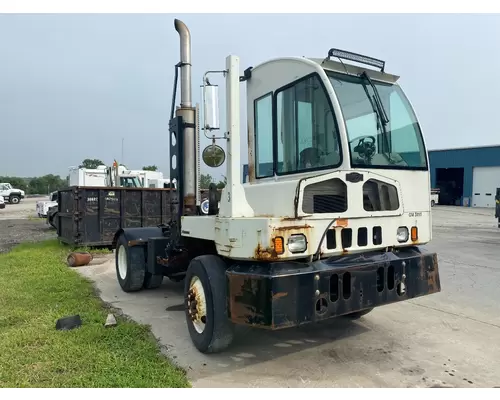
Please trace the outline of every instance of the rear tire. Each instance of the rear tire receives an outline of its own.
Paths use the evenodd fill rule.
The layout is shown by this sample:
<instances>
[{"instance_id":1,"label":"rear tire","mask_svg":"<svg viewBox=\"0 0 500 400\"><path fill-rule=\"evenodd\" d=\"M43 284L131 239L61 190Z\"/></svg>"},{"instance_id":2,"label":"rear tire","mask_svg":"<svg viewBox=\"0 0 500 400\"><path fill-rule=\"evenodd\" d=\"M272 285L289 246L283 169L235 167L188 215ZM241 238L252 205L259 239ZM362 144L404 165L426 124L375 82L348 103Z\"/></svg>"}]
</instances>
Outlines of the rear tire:
<instances>
[{"instance_id":1,"label":"rear tire","mask_svg":"<svg viewBox=\"0 0 500 400\"><path fill-rule=\"evenodd\" d=\"M366 309L348 314L345 315L345 317L351 319L356 320L367 314L371 312L375 308L370 308Z\"/></svg>"},{"instance_id":2,"label":"rear tire","mask_svg":"<svg viewBox=\"0 0 500 400\"><path fill-rule=\"evenodd\" d=\"M225 275L226 265L217 255L204 255L194 258L190 263L186 274L184 291L185 299L185 311L188 328L191 339L196 348L202 353L215 353L220 352L227 348L232 342L234 335L233 325L228 318L226 298L227 298L226 279Z\"/></svg>"},{"instance_id":3,"label":"rear tire","mask_svg":"<svg viewBox=\"0 0 500 400\"><path fill-rule=\"evenodd\" d=\"M146 259L143 246L135 246L129 247L126 239L124 235L120 235L117 242L115 261L117 278L121 288L125 292L133 292L141 290L145 282Z\"/></svg>"}]
</instances>

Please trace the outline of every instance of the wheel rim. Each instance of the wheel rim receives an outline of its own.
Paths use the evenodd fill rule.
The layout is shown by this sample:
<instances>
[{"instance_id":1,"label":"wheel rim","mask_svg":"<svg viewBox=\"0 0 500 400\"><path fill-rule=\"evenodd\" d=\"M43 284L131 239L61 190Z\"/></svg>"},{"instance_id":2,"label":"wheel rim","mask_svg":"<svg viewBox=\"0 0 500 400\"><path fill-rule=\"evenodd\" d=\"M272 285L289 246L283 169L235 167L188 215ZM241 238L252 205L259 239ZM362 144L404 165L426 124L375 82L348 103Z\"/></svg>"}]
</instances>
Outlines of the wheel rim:
<instances>
[{"instance_id":1,"label":"wheel rim","mask_svg":"<svg viewBox=\"0 0 500 400\"><path fill-rule=\"evenodd\" d=\"M197 276L193 276L191 280L187 297L187 304L188 314L196 331L200 334L203 333L206 325L206 309L207 311L206 303L206 299L202 283Z\"/></svg>"},{"instance_id":2,"label":"wheel rim","mask_svg":"<svg viewBox=\"0 0 500 400\"><path fill-rule=\"evenodd\" d=\"M123 280L126 278L127 272L127 256L126 251L123 245L120 245L118 249L118 270L120 278Z\"/></svg>"},{"instance_id":3,"label":"wheel rim","mask_svg":"<svg viewBox=\"0 0 500 400\"><path fill-rule=\"evenodd\" d=\"M203 214L208 215L209 211L209 203L208 198L201 203L201 210Z\"/></svg>"},{"instance_id":4,"label":"wheel rim","mask_svg":"<svg viewBox=\"0 0 500 400\"><path fill-rule=\"evenodd\" d=\"M17 197L13 197L15 198L11 198L13 199L11 200L13 204L15 204L19 203L19 199Z\"/></svg>"}]
</instances>

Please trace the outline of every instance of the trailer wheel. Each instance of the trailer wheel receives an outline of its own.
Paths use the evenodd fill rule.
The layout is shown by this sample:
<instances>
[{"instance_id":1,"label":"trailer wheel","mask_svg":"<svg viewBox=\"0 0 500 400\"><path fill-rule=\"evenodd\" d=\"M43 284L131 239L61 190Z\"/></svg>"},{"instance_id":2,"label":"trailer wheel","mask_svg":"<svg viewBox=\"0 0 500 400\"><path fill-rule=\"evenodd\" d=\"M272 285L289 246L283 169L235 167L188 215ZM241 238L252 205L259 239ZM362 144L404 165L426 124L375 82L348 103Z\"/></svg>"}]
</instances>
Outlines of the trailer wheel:
<instances>
[{"instance_id":1,"label":"trailer wheel","mask_svg":"<svg viewBox=\"0 0 500 400\"><path fill-rule=\"evenodd\" d=\"M121 288L125 292L134 292L142 289L145 281L145 259L144 248L141 246L137 246L129 247L124 235L120 235L119 240L118 238L115 260L117 278Z\"/></svg>"},{"instance_id":2,"label":"trailer wheel","mask_svg":"<svg viewBox=\"0 0 500 400\"><path fill-rule=\"evenodd\" d=\"M365 315L371 312L374 308L370 308L366 309L348 314L345 315L347 318L355 320L360 318Z\"/></svg>"},{"instance_id":3,"label":"trailer wheel","mask_svg":"<svg viewBox=\"0 0 500 400\"><path fill-rule=\"evenodd\" d=\"M144 281L143 288L148 289L155 289L159 287L162 284L163 280L163 275L154 275L146 271Z\"/></svg>"},{"instance_id":4,"label":"trailer wheel","mask_svg":"<svg viewBox=\"0 0 500 400\"><path fill-rule=\"evenodd\" d=\"M233 326L228 317L226 299L226 279L225 275L226 265L220 258L214 255L205 255L194 258L190 263L185 278L185 311L188 328L192 342L201 353L214 353L222 351L230 345L234 337Z\"/></svg>"}]
</instances>

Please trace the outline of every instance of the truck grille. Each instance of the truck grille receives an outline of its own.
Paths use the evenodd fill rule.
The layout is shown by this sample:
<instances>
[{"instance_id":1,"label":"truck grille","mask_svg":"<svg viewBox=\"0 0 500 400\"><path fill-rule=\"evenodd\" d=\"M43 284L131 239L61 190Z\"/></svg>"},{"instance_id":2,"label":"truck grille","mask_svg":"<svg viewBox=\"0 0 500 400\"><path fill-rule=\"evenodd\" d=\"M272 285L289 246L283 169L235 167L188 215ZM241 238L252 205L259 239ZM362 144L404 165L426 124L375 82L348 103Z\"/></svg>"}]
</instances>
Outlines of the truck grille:
<instances>
[{"instance_id":1,"label":"truck grille","mask_svg":"<svg viewBox=\"0 0 500 400\"><path fill-rule=\"evenodd\" d=\"M342 228L340 231L340 235L336 235L339 228L328 229L326 237L326 246L328 250L334 250L338 248L347 249L353 247L353 229L349 228ZM382 228L379 226L374 226L370 230L366 227L361 227L357 229L355 238L357 247L364 247L370 245L380 245L382 242ZM338 236L340 236L340 247L337 246Z\"/></svg>"},{"instance_id":2,"label":"truck grille","mask_svg":"<svg viewBox=\"0 0 500 400\"><path fill-rule=\"evenodd\" d=\"M314 214L317 213L342 213L347 211L347 185L342 180L335 178L312 184L305 187L304 191L302 208L304 213Z\"/></svg>"}]
</instances>

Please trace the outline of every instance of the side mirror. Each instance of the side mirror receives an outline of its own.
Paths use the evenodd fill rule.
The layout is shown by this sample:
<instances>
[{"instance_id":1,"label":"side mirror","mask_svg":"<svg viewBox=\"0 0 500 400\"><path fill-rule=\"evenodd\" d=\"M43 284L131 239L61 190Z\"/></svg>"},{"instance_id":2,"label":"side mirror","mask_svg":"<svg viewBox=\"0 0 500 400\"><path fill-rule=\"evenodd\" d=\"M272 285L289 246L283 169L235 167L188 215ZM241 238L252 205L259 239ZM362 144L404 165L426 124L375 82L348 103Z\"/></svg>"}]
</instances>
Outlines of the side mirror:
<instances>
[{"instance_id":1,"label":"side mirror","mask_svg":"<svg viewBox=\"0 0 500 400\"><path fill-rule=\"evenodd\" d=\"M217 130L220 129L219 120L219 107L218 86L206 83L203 87L203 102L204 122L203 127L205 131Z\"/></svg>"},{"instance_id":2,"label":"side mirror","mask_svg":"<svg viewBox=\"0 0 500 400\"><path fill-rule=\"evenodd\" d=\"M225 159L225 151L219 146L215 144L211 144L204 149L202 153L202 158L205 164L210 167L215 168L219 167L224 163Z\"/></svg>"}]
</instances>

